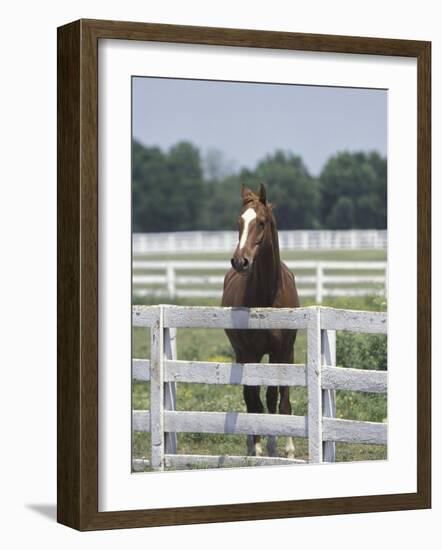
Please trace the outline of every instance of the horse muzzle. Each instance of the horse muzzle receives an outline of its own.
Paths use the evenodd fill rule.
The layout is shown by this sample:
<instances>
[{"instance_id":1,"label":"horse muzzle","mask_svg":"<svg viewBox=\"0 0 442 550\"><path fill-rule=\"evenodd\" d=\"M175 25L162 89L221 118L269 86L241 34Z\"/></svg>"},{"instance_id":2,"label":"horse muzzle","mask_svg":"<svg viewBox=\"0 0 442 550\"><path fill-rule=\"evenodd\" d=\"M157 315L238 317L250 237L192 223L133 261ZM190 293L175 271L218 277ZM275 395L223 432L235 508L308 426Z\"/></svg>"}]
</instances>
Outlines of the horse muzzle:
<instances>
[{"instance_id":1,"label":"horse muzzle","mask_svg":"<svg viewBox=\"0 0 442 550\"><path fill-rule=\"evenodd\" d=\"M231 260L231 264L234 269L239 273L247 271L250 267L250 263L248 259L244 257L233 257Z\"/></svg>"}]
</instances>

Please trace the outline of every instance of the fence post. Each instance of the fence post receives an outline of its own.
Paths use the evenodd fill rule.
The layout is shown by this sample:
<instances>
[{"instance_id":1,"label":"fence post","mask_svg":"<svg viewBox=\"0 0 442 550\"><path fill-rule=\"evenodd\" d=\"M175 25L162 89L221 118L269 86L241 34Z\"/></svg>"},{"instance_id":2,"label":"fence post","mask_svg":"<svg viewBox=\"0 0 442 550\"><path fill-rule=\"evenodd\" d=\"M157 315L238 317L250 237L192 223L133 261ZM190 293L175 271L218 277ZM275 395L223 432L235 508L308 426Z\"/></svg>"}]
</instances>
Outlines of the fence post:
<instances>
[{"instance_id":1,"label":"fence post","mask_svg":"<svg viewBox=\"0 0 442 550\"><path fill-rule=\"evenodd\" d=\"M310 313L307 331L307 376L308 398L308 434L309 456L309 462L314 463L318 463L322 462L322 400L321 377L321 340L320 311L320 307L313 307Z\"/></svg>"},{"instance_id":2,"label":"fence post","mask_svg":"<svg viewBox=\"0 0 442 550\"><path fill-rule=\"evenodd\" d=\"M332 330L321 330L322 350L322 365L332 366L336 366L336 331ZM336 390L322 390L322 416L336 418ZM335 462L336 456L336 445L334 441L323 442L323 460L326 462Z\"/></svg>"},{"instance_id":3,"label":"fence post","mask_svg":"<svg viewBox=\"0 0 442 550\"><path fill-rule=\"evenodd\" d=\"M322 304L323 298L323 266L322 262L317 262L316 269L316 303L318 304Z\"/></svg>"},{"instance_id":4,"label":"fence post","mask_svg":"<svg viewBox=\"0 0 442 550\"><path fill-rule=\"evenodd\" d=\"M165 359L177 359L176 348L176 328L166 328L164 332ZM169 410L176 411L176 382L166 382L164 385L164 411ZM176 433L172 432L165 432L165 454L177 454L177 440Z\"/></svg>"},{"instance_id":5,"label":"fence post","mask_svg":"<svg viewBox=\"0 0 442 550\"><path fill-rule=\"evenodd\" d=\"M151 329L151 358L150 375L151 379L150 384L150 403L151 441L151 465L153 469L164 470L164 364L164 313L163 306L159 306L159 315Z\"/></svg>"},{"instance_id":6,"label":"fence post","mask_svg":"<svg viewBox=\"0 0 442 550\"><path fill-rule=\"evenodd\" d=\"M350 234L351 240L351 249L355 250L356 249L357 249L359 242L358 235L355 230L351 230Z\"/></svg>"},{"instance_id":7,"label":"fence post","mask_svg":"<svg viewBox=\"0 0 442 550\"><path fill-rule=\"evenodd\" d=\"M301 248L304 250L308 250L309 248L309 234L306 230L302 231L302 243Z\"/></svg>"},{"instance_id":8,"label":"fence post","mask_svg":"<svg viewBox=\"0 0 442 550\"><path fill-rule=\"evenodd\" d=\"M167 266L166 270L167 280L167 287L169 298L174 299L176 294L176 285L175 268L173 264L169 263Z\"/></svg>"}]
</instances>

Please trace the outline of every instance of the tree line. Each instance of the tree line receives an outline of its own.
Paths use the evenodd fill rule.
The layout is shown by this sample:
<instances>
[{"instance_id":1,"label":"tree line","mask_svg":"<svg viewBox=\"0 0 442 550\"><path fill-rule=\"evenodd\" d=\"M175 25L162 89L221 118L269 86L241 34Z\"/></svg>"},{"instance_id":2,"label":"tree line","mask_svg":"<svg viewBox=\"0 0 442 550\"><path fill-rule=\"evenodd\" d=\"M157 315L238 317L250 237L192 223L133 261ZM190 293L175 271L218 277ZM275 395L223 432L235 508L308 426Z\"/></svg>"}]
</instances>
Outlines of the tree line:
<instances>
[{"instance_id":1,"label":"tree line","mask_svg":"<svg viewBox=\"0 0 442 550\"><path fill-rule=\"evenodd\" d=\"M375 152L341 152L329 158L318 177L313 177L308 171L301 157L289 152L277 151L268 155L257 163L254 169L243 168L233 173L223 166L221 157L214 154L202 158L199 149L189 142L180 142L165 152L157 147L147 147L134 140L132 154L132 216L134 232L160 232L194 230L231 230L235 228L240 205L240 187L242 183L256 189L261 181L267 185L267 197L275 206L278 229L385 229L387 221L387 160Z\"/></svg>"}]
</instances>

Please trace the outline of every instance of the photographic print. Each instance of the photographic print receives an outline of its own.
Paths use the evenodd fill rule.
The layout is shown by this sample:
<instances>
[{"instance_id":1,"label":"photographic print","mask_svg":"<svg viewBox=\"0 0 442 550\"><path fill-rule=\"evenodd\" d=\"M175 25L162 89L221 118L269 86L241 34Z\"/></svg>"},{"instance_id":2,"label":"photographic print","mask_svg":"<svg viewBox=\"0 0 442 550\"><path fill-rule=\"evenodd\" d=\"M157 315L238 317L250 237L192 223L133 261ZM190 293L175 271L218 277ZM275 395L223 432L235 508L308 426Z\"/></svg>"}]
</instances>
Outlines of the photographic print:
<instances>
[{"instance_id":1,"label":"photographic print","mask_svg":"<svg viewBox=\"0 0 442 550\"><path fill-rule=\"evenodd\" d=\"M299 466L308 463L371 461L388 460L387 247L387 90L381 89L132 76L132 298L134 318L132 337L132 472L236 467Z\"/></svg>"},{"instance_id":2,"label":"photographic print","mask_svg":"<svg viewBox=\"0 0 442 550\"><path fill-rule=\"evenodd\" d=\"M431 507L430 249L431 43L418 41L80 19L58 29L58 257L57 521L80 530L108 529L426 508Z\"/></svg>"}]
</instances>

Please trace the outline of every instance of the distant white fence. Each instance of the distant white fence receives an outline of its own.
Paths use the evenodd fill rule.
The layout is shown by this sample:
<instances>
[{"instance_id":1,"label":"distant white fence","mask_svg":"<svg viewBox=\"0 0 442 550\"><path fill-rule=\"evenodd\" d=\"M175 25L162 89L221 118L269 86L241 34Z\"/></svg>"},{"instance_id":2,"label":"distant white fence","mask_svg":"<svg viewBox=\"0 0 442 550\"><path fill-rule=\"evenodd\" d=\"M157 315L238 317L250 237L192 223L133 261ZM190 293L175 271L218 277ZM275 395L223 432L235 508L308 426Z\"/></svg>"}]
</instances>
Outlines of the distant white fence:
<instances>
[{"instance_id":1,"label":"distant white fence","mask_svg":"<svg viewBox=\"0 0 442 550\"><path fill-rule=\"evenodd\" d=\"M135 257L156 254L166 254L224 252L233 251L236 246L238 239L238 231L193 231L189 232L157 233L133 233L133 253ZM385 249L387 245L387 230L278 230L280 250L331 250L354 249Z\"/></svg>"},{"instance_id":2,"label":"distant white fence","mask_svg":"<svg viewBox=\"0 0 442 550\"><path fill-rule=\"evenodd\" d=\"M343 310L320 307L289 309L264 309L162 306L134 306L133 311L133 326L151 328L151 359L133 359L132 376L134 380L150 381L150 411L133 410L133 431L151 432L151 458L133 459L133 470L142 470L146 465L161 471L165 467L183 468L198 464L209 467L227 465L259 465L304 462L300 460L270 457L183 455L177 452L176 432L185 432L308 437L308 462L315 463L335 461L335 442L387 445L387 423L346 420L336 418L335 390L341 389L365 392L387 393L387 372L380 371L336 367L336 330L370 333L387 333L387 313ZM176 355L176 330L182 328L207 328L240 329L307 329L307 364L248 364L190 361L179 361ZM238 385L297 386L308 387L308 416L227 412L176 411L176 386L176 382Z\"/></svg>"},{"instance_id":3,"label":"distant white fence","mask_svg":"<svg viewBox=\"0 0 442 550\"><path fill-rule=\"evenodd\" d=\"M176 298L203 297L221 298L224 276L231 265L224 261L159 261L135 259L133 263L133 292L135 296L150 296L172 300ZM387 289L386 262L313 261L289 261L285 264L294 272L298 289L301 296L314 296L317 304L322 304L324 297L345 296L349 297L371 295L386 295Z\"/></svg>"}]
</instances>

